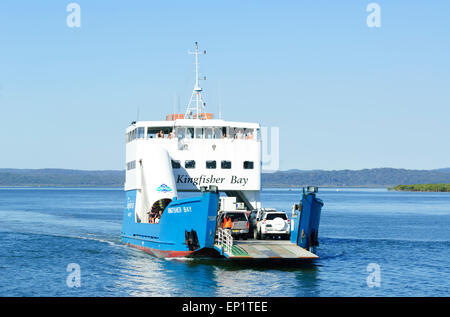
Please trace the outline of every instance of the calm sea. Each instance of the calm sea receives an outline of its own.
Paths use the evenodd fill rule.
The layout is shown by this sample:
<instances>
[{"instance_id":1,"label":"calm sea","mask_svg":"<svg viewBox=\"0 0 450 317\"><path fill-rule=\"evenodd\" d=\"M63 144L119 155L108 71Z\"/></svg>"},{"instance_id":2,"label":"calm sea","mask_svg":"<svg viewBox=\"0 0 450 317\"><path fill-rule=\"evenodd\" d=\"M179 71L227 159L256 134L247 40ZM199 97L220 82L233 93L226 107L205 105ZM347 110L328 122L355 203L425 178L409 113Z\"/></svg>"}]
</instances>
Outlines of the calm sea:
<instances>
[{"instance_id":1,"label":"calm sea","mask_svg":"<svg viewBox=\"0 0 450 317\"><path fill-rule=\"evenodd\" d=\"M390 192L384 189L321 189L319 195L325 203L321 217L319 259L315 264L292 266L257 265L253 266L232 264L222 260L175 260L157 259L140 251L120 244L120 236L124 191L117 189L64 189L46 188L32 189L0 188L0 296L450 296L450 193L422 193ZM289 210L300 198L299 190L279 189L267 189L262 192L263 206ZM68 266L73 263L80 268L81 287L68 287L67 280L69 275Z\"/></svg>"}]
</instances>

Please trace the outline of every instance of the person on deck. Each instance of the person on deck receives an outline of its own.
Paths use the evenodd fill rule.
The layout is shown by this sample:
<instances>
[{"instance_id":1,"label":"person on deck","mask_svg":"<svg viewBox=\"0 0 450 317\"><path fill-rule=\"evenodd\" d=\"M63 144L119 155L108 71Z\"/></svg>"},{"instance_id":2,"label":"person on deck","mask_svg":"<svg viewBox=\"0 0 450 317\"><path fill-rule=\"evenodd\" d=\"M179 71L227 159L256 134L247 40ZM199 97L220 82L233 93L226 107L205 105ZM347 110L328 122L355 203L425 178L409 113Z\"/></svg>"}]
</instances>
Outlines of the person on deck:
<instances>
[{"instance_id":1,"label":"person on deck","mask_svg":"<svg viewBox=\"0 0 450 317\"><path fill-rule=\"evenodd\" d=\"M226 216L224 217L223 228L226 229L231 230L232 226L232 222L230 217Z\"/></svg>"}]
</instances>

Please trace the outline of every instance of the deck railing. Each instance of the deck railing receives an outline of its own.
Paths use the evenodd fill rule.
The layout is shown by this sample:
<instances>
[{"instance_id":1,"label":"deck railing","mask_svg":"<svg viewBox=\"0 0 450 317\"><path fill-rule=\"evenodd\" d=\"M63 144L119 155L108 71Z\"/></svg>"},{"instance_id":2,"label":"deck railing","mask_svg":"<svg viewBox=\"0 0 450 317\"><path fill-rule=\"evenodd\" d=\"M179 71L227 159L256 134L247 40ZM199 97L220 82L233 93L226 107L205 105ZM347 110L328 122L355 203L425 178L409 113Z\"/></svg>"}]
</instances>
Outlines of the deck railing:
<instances>
[{"instance_id":1,"label":"deck railing","mask_svg":"<svg viewBox=\"0 0 450 317\"><path fill-rule=\"evenodd\" d=\"M218 245L222 247L223 251L229 253L227 254L232 254L233 238L229 229L226 229L218 228L218 236L217 241Z\"/></svg>"}]
</instances>

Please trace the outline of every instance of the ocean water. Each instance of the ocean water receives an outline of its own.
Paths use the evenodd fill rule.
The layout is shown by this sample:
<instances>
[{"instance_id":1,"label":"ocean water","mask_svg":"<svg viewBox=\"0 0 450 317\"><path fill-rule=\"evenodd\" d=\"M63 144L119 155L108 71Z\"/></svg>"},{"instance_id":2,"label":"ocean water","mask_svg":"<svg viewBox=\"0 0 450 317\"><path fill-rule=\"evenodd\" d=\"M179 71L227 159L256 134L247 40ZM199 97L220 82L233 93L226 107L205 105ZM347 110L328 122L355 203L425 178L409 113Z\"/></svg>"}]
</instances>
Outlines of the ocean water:
<instances>
[{"instance_id":1,"label":"ocean water","mask_svg":"<svg viewBox=\"0 0 450 317\"><path fill-rule=\"evenodd\" d=\"M124 192L119 189L0 188L0 296L287 296L291 297L312 296L450 296L450 193L422 193L390 192L384 189L320 189L319 196L324 201L319 236L318 260L312 264L297 265L233 264L224 260L192 259L159 259L121 244L120 237ZM300 191L285 189L267 189L262 192L263 207L274 207L290 211L291 206L300 199ZM78 268L81 278L79 288L70 283L73 263Z\"/></svg>"}]
</instances>

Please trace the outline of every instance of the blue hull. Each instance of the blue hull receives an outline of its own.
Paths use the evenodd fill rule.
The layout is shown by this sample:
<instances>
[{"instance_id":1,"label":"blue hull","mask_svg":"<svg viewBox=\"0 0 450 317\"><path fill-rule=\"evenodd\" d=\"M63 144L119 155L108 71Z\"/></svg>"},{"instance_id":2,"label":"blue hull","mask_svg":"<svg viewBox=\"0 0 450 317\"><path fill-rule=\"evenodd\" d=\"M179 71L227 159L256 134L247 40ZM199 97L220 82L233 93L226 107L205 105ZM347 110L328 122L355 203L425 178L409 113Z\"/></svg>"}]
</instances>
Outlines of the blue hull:
<instances>
[{"instance_id":1,"label":"blue hull","mask_svg":"<svg viewBox=\"0 0 450 317\"><path fill-rule=\"evenodd\" d=\"M223 252L218 251L215 241L219 196L217 190L203 192L199 197L172 201L165 209L158 224L142 223L135 223L136 190L126 191L126 206L124 210L122 232L121 236L124 243L158 257L180 257L200 255L215 256L224 256ZM301 202L294 211L291 221L291 244L314 253L318 244L318 232L323 202L317 198L315 192L303 192Z\"/></svg>"},{"instance_id":2,"label":"blue hull","mask_svg":"<svg viewBox=\"0 0 450 317\"><path fill-rule=\"evenodd\" d=\"M216 217L218 209L218 193L213 191L209 192L204 192L200 197L172 201L165 209L158 224L140 223L135 223L136 190L126 191L126 206L124 212L121 237L123 242L127 244L159 257L176 257L189 256L197 253L201 253L209 250L213 250L216 227Z\"/></svg>"}]
</instances>

